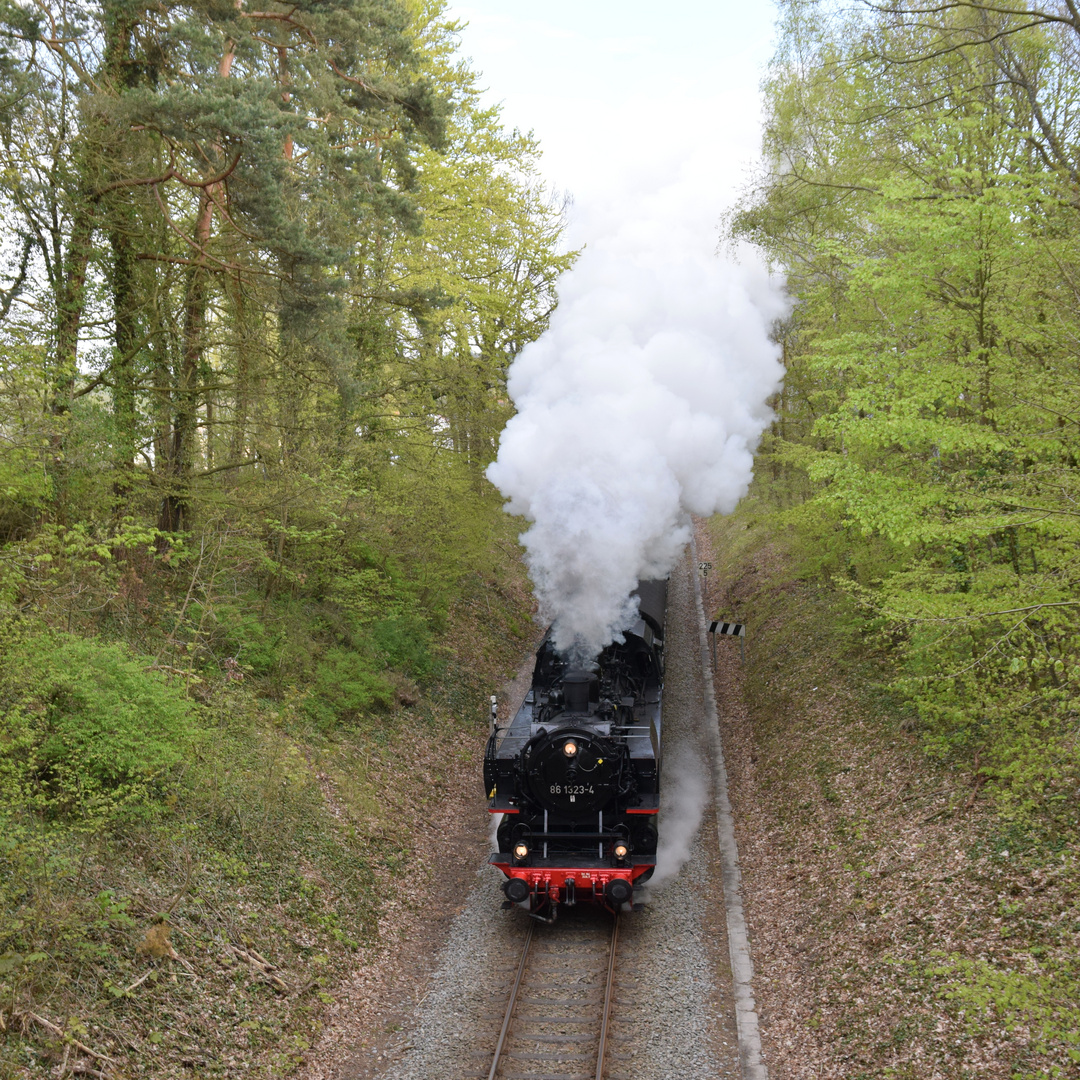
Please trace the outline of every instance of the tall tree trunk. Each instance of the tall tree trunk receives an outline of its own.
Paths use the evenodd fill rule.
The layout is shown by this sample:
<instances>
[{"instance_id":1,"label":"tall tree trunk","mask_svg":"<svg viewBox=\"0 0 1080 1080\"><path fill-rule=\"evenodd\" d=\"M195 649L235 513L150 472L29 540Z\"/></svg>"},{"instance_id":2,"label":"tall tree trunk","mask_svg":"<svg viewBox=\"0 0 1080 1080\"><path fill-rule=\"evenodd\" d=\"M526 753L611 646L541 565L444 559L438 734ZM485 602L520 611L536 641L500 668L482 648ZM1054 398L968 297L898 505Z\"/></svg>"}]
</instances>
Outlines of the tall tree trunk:
<instances>
[{"instance_id":1,"label":"tall tree trunk","mask_svg":"<svg viewBox=\"0 0 1080 1080\"><path fill-rule=\"evenodd\" d=\"M86 305L86 282L93 230L93 221L89 206L84 206L75 216L63 261L61 279L58 285L58 304L55 343L55 359L51 383L49 408L53 418L53 427L50 440L52 458L51 465L56 513L62 522L66 515L68 492L66 452L68 428L77 372L79 337Z\"/></svg>"},{"instance_id":2,"label":"tall tree trunk","mask_svg":"<svg viewBox=\"0 0 1080 1080\"><path fill-rule=\"evenodd\" d=\"M136 355L139 350L138 301L135 292L135 260L130 233L131 215L126 199L122 198L111 206L111 224L109 239L112 258L111 278L114 324L114 353L110 367L113 395L113 449L115 513L123 514L132 485L136 440ZM119 95L133 88L138 80L138 68L130 62L132 25L130 10L115 0L104 0L105 51L102 79ZM104 144L111 145L106 172L112 174L124 171L121 165L127 158L128 150L121 130L110 124L101 124Z\"/></svg>"},{"instance_id":3,"label":"tall tree trunk","mask_svg":"<svg viewBox=\"0 0 1080 1080\"><path fill-rule=\"evenodd\" d=\"M238 462L247 456L247 431L251 398L251 381L253 377L250 370L248 341L245 329L245 318L244 293L240 283L236 282L232 298L232 317L237 327L241 329L236 341L234 386L232 408L232 426L229 441L229 453L231 461Z\"/></svg>"},{"instance_id":4,"label":"tall tree trunk","mask_svg":"<svg viewBox=\"0 0 1080 1080\"><path fill-rule=\"evenodd\" d=\"M174 532L182 531L186 524L190 507L190 483L194 459L194 446L199 398L199 377L204 340L208 289L208 275L204 255L210 236L213 213L213 200L209 190L203 190L194 235L201 254L186 275L181 357L173 394L174 416L166 472L166 491L162 504L159 526L163 531Z\"/></svg>"},{"instance_id":5,"label":"tall tree trunk","mask_svg":"<svg viewBox=\"0 0 1080 1080\"><path fill-rule=\"evenodd\" d=\"M209 286L207 262L207 249L211 235L215 200L224 183L207 184L201 191L198 213L193 234L197 247L196 257L186 277L182 348L173 397L175 411L166 472L166 491L162 502L159 526L164 532L183 531L189 516L191 495L190 490L199 399L199 380L204 342ZM235 53L235 42L229 40L219 66L219 73L224 79L229 76Z\"/></svg>"},{"instance_id":6,"label":"tall tree trunk","mask_svg":"<svg viewBox=\"0 0 1080 1080\"><path fill-rule=\"evenodd\" d=\"M129 235L120 228L114 228L110 234L110 244L112 251L112 288L115 325L114 336L114 353L111 369L113 392L113 444L115 477L113 487L117 513L122 513L132 487L137 438L136 401L137 356L140 350L140 332L138 324L138 300L135 289L135 262Z\"/></svg>"},{"instance_id":7,"label":"tall tree trunk","mask_svg":"<svg viewBox=\"0 0 1080 1080\"><path fill-rule=\"evenodd\" d=\"M171 435L171 421L172 409L170 343L174 337L162 317L160 293L155 293L151 313L152 323L148 337L148 349L150 357L152 384L151 410L153 429L153 457L155 472L160 476L167 472L169 442Z\"/></svg>"}]
</instances>

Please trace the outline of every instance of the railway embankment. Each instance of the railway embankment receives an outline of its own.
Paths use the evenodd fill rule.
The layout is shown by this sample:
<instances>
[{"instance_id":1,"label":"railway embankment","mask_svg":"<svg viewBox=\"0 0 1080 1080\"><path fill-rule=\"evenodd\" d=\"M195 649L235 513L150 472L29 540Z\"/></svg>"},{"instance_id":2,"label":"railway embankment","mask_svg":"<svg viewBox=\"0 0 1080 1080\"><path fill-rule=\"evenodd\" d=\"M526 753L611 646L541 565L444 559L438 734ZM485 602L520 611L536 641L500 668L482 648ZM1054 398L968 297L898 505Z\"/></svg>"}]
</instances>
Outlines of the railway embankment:
<instances>
[{"instance_id":1,"label":"railway embankment","mask_svg":"<svg viewBox=\"0 0 1080 1080\"><path fill-rule=\"evenodd\" d=\"M1075 843L1003 814L987 795L978 769L927 755L917 717L889 690L889 658L869 645L846 594L818 577L804 576L776 540L757 537L752 513L742 513L699 530L699 559L713 563L706 585L708 614L748 625L745 665L735 639L718 640L715 683L740 855L764 1058L772 1080L884 1077L951 1080L1075 1076L1080 1068L1080 969L1080 890Z\"/></svg>"}]
</instances>

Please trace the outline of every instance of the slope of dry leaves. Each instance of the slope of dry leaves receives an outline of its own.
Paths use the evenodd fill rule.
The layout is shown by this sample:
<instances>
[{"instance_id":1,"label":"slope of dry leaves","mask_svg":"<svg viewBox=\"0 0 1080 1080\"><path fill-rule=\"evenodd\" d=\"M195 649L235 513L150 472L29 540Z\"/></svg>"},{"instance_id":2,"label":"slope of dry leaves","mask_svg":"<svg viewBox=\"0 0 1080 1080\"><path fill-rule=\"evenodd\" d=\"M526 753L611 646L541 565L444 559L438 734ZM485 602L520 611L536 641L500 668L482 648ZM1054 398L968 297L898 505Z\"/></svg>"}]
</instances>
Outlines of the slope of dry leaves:
<instances>
[{"instance_id":1,"label":"slope of dry leaves","mask_svg":"<svg viewBox=\"0 0 1080 1080\"><path fill-rule=\"evenodd\" d=\"M456 747L429 743L422 756L424 767L440 761L438 790L416 803L424 808L415 815L415 831L410 871L405 879L386 880L386 916L380 921L378 942L362 954L345 979L336 987L331 1006L324 1014L322 1035L299 1074L301 1080L369 1080L386 1075L407 1044L403 1028L428 992L432 972L455 917L460 913L490 850L485 797L482 784L482 759L485 740L472 732ZM498 691L500 716L504 722L526 693L533 669L533 649L527 650L514 679L491 688ZM399 787L411 781L400 775L394 781ZM463 652L472 646L462 641Z\"/></svg>"}]
</instances>

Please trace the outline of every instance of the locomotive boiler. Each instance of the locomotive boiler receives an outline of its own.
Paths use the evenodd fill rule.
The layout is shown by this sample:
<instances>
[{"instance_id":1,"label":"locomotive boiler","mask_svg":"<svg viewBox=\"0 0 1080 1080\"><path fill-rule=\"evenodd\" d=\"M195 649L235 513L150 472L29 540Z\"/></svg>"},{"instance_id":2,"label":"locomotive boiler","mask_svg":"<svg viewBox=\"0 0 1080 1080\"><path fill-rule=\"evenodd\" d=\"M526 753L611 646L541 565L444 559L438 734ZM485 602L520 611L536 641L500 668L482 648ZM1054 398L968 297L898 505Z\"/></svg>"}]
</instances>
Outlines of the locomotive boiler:
<instances>
[{"instance_id":1,"label":"locomotive boiler","mask_svg":"<svg viewBox=\"0 0 1080 1080\"><path fill-rule=\"evenodd\" d=\"M502 886L508 905L519 902L538 918L553 919L559 904L590 902L616 909L633 900L634 888L647 880L655 868L662 740L663 650L667 581L640 581L637 589L638 619L622 637L586 663L572 663L555 649L549 630L538 650L531 687L509 725L492 731L485 753L484 778L491 813L501 815L497 831L497 850L489 860L507 876Z\"/></svg>"}]
</instances>

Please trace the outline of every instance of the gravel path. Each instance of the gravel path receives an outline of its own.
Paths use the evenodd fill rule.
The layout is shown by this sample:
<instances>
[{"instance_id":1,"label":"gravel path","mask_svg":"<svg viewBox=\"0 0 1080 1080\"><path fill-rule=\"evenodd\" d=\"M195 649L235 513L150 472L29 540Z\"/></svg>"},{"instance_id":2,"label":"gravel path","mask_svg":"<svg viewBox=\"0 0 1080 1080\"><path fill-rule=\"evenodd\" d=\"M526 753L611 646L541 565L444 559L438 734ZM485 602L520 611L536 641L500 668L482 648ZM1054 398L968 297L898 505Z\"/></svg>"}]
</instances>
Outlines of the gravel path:
<instances>
[{"instance_id":1,"label":"gravel path","mask_svg":"<svg viewBox=\"0 0 1080 1080\"><path fill-rule=\"evenodd\" d=\"M704 730L703 686L693 586L686 562L673 573L669 593L665 695L665 738L658 868L645 909L626 916L621 925L610 1077L633 1076L635 1080L736 1080L739 1069L724 914L708 764L709 742ZM494 1045L527 918L520 910L501 911L500 872L482 865L462 911L455 918L427 992L405 1026L406 1043L381 1072L387 1080L449 1080L486 1074L488 1056ZM596 912L565 908L555 928L598 917Z\"/></svg>"}]
</instances>

